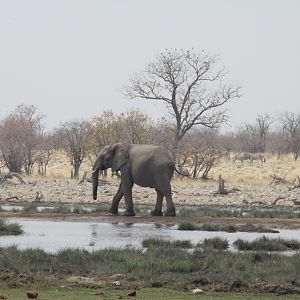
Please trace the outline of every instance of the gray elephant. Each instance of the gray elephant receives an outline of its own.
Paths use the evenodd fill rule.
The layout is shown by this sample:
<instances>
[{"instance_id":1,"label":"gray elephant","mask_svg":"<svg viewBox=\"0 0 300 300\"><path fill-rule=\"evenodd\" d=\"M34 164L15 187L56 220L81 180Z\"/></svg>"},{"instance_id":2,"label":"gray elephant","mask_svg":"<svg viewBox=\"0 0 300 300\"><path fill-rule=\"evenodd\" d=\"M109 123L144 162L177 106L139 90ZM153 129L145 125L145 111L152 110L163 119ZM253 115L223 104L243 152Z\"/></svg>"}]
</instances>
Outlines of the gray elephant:
<instances>
[{"instance_id":1,"label":"gray elephant","mask_svg":"<svg viewBox=\"0 0 300 300\"><path fill-rule=\"evenodd\" d=\"M97 195L99 171L111 168L113 173L120 171L121 175L121 182L117 192L113 198L112 204L110 212L114 214L118 214L118 208L120 200L124 195L126 207L125 216L135 216L132 198L132 189L134 184L144 187L150 187L155 189L157 194L157 199L155 208L151 213L152 215L161 216L162 212L163 197L166 197L167 209L164 216L176 216L175 207L172 199L172 195L170 181L173 175L175 169L175 165L169 153L162 147L154 145L149 145L127 144L119 143L105 146L100 153L94 165L92 174L93 180L93 199L97 200Z\"/></svg>"}]
</instances>

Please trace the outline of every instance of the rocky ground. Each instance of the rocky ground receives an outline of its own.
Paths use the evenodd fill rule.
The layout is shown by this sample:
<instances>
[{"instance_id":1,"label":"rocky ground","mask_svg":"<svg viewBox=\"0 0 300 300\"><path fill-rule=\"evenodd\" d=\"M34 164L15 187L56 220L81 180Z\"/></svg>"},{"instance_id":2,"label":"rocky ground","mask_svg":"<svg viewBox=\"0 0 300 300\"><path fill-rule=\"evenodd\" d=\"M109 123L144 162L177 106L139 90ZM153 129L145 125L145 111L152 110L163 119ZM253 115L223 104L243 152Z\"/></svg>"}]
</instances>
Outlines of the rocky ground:
<instances>
[{"instance_id":1,"label":"rocky ground","mask_svg":"<svg viewBox=\"0 0 300 300\"><path fill-rule=\"evenodd\" d=\"M241 183L233 184L225 184L225 189L230 192L226 195L216 194L218 183L214 181L207 181L187 179L174 179L172 182L173 195L174 201L177 206L184 206L205 205L238 207L250 205L268 207L282 206L295 208L300 207L300 188L293 188L287 185L271 185L265 186ZM23 184L16 178L0 183L0 204L15 203L24 203L36 201L52 204L62 203L109 203L117 190L119 183L119 178L107 178L99 188L98 198L97 202L92 199L92 186L90 182L86 181L80 184L78 180L64 179L51 179L35 177L26 177ZM135 204L146 204L153 205L156 197L156 193L153 189L134 186L133 195Z\"/></svg>"}]
</instances>

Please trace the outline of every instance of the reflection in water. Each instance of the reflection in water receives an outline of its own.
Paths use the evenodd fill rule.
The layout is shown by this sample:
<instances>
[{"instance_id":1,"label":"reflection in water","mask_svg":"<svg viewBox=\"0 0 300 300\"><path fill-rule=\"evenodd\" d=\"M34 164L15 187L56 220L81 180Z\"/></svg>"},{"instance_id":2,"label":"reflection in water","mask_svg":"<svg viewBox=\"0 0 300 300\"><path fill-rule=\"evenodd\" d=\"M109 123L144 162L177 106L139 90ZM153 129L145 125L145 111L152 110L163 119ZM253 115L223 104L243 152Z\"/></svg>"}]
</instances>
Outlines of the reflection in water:
<instances>
[{"instance_id":1,"label":"reflection in water","mask_svg":"<svg viewBox=\"0 0 300 300\"><path fill-rule=\"evenodd\" d=\"M117 248L132 247L141 248L143 240L149 238L177 239L182 240L190 240L194 245L202 241L206 238L219 237L227 239L231 245L236 239L240 238L245 239L250 241L262 236L277 238L277 237L300 240L300 230L280 230L279 234L270 234L235 232L237 233L194 231L181 231L177 230L177 226L160 224L146 223L131 223L127 224L121 223L101 223L98 218L91 222L82 221L82 222L55 221L36 219L15 219L9 219L22 225L25 234L20 236L0 236L0 243L1 247L12 245L16 245L20 248L40 248L50 252L55 252L63 248L83 248L91 251L94 250L108 248Z\"/></svg>"}]
</instances>

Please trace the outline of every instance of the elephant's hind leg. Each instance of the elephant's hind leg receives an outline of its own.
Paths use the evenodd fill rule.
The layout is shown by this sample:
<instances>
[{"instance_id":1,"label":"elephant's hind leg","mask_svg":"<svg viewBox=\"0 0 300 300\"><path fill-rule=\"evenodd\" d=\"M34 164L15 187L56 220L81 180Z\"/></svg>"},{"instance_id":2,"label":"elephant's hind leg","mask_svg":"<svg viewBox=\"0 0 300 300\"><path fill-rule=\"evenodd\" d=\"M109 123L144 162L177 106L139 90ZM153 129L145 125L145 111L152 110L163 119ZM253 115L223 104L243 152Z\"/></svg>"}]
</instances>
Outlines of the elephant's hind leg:
<instances>
[{"instance_id":1,"label":"elephant's hind leg","mask_svg":"<svg viewBox=\"0 0 300 300\"><path fill-rule=\"evenodd\" d=\"M156 203L155 208L152 212L151 210L151 215L154 216L160 216L164 215L162 213L162 206L163 198L163 194L156 189L157 195L157 199Z\"/></svg>"},{"instance_id":2,"label":"elephant's hind leg","mask_svg":"<svg viewBox=\"0 0 300 300\"><path fill-rule=\"evenodd\" d=\"M113 214L118 214L118 211L119 203L123 196L124 195L123 190L121 184L120 185L117 192L113 198L111 207L109 211Z\"/></svg>"},{"instance_id":3,"label":"elephant's hind leg","mask_svg":"<svg viewBox=\"0 0 300 300\"><path fill-rule=\"evenodd\" d=\"M164 215L167 216L176 216L175 207L172 198L171 186L169 180L169 178L163 177L162 177L158 184L157 189L166 199L167 209Z\"/></svg>"},{"instance_id":4,"label":"elephant's hind leg","mask_svg":"<svg viewBox=\"0 0 300 300\"><path fill-rule=\"evenodd\" d=\"M175 208L172 197L171 187L170 183L169 183L164 192L165 193L163 193L166 199L167 209L164 215L167 216L176 216Z\"/></svg>"}]
</instances>

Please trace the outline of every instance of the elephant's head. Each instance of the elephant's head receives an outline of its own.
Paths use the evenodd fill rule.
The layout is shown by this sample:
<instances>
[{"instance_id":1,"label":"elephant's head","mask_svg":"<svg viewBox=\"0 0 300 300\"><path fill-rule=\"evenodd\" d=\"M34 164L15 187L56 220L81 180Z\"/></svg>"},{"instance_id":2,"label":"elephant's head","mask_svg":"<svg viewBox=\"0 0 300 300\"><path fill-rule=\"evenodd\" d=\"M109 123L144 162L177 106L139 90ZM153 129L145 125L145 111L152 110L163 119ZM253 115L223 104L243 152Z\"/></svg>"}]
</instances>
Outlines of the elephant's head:
<instances>
[{"instance_id":1,"label":"elephant's head","mask_svg":"<svg viewBox=\"0 0 300 300\"><path fill-rule=\"evenodd\" d=\"M93 199L96 200L97 198L97 194L99 175L99 171L111 168L113 172L119 171L121 167L127 163L128 159L128 152L125 145L120 143L116 144L110 145L108 145L103 148L99 155L94 164L92 173L93 183Z\"/></svg>"}]
</instances>

